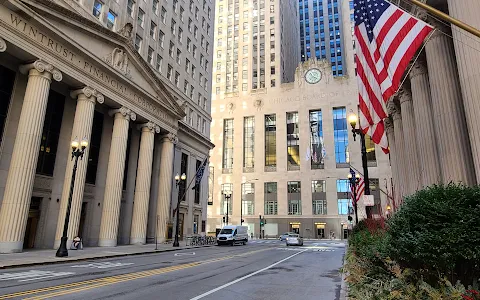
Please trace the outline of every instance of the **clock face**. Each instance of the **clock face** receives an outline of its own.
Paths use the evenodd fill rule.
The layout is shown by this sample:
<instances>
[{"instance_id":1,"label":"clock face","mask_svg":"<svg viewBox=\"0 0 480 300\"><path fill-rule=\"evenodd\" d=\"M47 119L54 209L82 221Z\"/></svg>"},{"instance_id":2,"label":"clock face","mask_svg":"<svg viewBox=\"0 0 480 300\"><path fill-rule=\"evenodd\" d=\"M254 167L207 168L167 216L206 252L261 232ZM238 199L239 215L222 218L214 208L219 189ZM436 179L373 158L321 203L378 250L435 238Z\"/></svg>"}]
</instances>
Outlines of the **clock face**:
<instances>
[{"instance_id":1,"label":"clock face","mask_svg":"<svg viewBox=\"0 0 480 300\"><path fill-rule=\"evenodd\" d=\"M309 69L305 74L305 79L307 83L312 84L318 83L321 79L322 78L322 74L320 70L316 69Z\"/></svg>"}]
</instances>

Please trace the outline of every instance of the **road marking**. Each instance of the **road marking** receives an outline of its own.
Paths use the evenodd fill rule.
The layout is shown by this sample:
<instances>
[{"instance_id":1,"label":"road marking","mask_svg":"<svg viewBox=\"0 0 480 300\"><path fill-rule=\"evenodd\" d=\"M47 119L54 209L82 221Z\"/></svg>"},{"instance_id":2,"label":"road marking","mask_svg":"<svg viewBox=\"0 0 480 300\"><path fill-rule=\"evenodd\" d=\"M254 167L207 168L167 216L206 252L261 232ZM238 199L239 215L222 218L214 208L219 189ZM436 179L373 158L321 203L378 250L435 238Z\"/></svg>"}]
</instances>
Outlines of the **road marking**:
<instances>
[{"instance_id":1,"label":"road marking","mask_svg":"<svg viewBox=\"0 0 480 300\"><path fill-rule=\"evenodd\" d=\"M119 267L135 264L133 263L129 263L111 262L104 262L100 263L92 263L84 265L75 265L70 267L75 268L93 268L102 269Z\"/></svg>"},{"instance_id":2,"label":"road marking","mask_svg":"<svg viewBox=\"0 0 480 300\"><path fill-rule=\"evenodd\" d=\"M190 299L191 300L197 300L216 292L236 283L251 277L255 275L271 268L300 254L308 250L303 250L292 255L273 264L262 269L249 274L238 279L223 285L205 293L198 296Z\"/></svg>"},{"instance_id":3,"label":"road marking","mask_svg":"<svg viewBox=\"0 0 480 300\"><path fill-rule=\"evenodd\" d=\"M195 252L191 252L193 253L175 253L174 256L190 256L195 255Z\"/></svg>"},{"instance_id":4,"label":"road marking","mask_svg":"<svg viewBox=\"0 0 480 300\"><path fill-rule=\"evenodd\" d=\"M14 280L18 280L18 282L23 282L42 279L57 277L70 275L74 275L76 273L70 272L53 272L49 271L29 270L31 271L24 272L10 273L6 273L0 274L0 281Z\"/></svg>"},{"instance_id":5,"label":"road marking","mask_svg":"<svg viewBox=\"0 0 480 300\"><path fill-rule=\"evenodd\" d=\"M294 251L302 251L306 248L276 248L277 250L281 250Z\"/></svg>"},{"instance_id":6,"label":"road marking","mask_svg":"<svg viewBox=\"0 0 480 300\"><path fill-rule=\"evenodd\" d=\"M260 252L271 250L271 248L266 248L229 256L217 258L185 264L138 272L99 278L90 280L54 286L14 293L0 296L0 299L9 299L19 297L26 299L37 300L49 299L53 297L71 294L114 284L148 277L185 269L197 266L226 260L237 257L241 257ZM37 295L30 298L25 298L25 296L30 296Z\"/></svg>"}]
</instances>

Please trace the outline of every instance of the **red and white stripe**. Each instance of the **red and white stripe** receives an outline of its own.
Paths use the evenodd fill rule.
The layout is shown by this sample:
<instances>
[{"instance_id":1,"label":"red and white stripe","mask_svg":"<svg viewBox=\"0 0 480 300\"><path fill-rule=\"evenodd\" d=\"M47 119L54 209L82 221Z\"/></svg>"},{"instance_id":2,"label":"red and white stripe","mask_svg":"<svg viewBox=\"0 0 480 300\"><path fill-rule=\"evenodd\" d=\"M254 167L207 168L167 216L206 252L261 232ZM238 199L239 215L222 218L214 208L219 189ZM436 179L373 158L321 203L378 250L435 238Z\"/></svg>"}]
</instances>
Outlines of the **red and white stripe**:
<instances>
[{"instance_id":1,"label":"red and white stripe","mask_svg":"<svg viewBox=\"0 0 480 300\"><path fill-rule=\"evenodd\" d=\"M352 197L354 204L358 202L361 198L364 193L365 189L365 183L363 177L361 177L356 185L356 199L353 199L354 191L355 187L353 185L351 188Z\"/></svg>"},{"instance_id":2,"label":"red and white stripe","mask_svg":"<svg viewBox=\"0 0 480 300\"><path fill-rule=\"evenodd\" d=\"M401 79L411 59L433 28L424 22L412 16L392 4L381 16L373 29L374 38L370 44L364 22L355 27L357 79L359 92L360 118L360 126L365 134L370 135L373 141L382 147L383 152L388 153L388 143L385 133L383 121L387 116L386 109L386 103L393 94L398 90Z\"/></svg>"}]
</instances>

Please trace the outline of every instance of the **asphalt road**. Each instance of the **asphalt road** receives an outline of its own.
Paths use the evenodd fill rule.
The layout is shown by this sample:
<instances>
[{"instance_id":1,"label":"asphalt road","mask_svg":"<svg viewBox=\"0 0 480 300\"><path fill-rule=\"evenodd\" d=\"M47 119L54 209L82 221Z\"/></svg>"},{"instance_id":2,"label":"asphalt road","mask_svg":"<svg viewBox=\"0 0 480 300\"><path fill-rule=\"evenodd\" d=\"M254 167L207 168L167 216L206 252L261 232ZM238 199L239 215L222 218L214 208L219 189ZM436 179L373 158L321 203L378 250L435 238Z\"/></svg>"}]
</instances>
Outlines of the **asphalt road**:
<instances>
[{"instance_id":1,"label":"asphalt road","mask_svg":"<svg viewBox=\"0 0 480 300\"><path fill-rule=\"evenodd\" d=\"M252 241L247 245L212 247L154 254L87 261L73 263L21 268L0 271L0 299L159 299L204 300L223 299L309 299L322 300L339 299L341 279L339 271L342 265L345 246L338 242L305 242L304 247L288 247L277 241Z\"/></svg>"}]
</instances>

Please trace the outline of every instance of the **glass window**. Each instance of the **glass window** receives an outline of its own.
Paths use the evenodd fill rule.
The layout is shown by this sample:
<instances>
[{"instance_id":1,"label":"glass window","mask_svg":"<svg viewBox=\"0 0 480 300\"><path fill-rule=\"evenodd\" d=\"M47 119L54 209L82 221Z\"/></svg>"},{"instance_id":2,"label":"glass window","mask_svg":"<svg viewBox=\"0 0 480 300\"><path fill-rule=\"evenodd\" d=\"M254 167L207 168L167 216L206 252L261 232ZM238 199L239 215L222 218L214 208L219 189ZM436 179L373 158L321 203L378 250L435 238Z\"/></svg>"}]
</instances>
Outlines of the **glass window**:
<instances>
[{"instance_id":1,"label":"glass window","mask_svg":"<svg viewBox=\"0 0 480 300\"><path fill-rule=\"evenodd\" d=\"M147 55L148 55L147 58L148 63L152 65L153 65L153 57L154 49L150 47L149 47Z\"/></svg>"},{"instance_id":2,"label":"glass window","mask_svg":"<svg viewBox=\"0 0 480 300\"><path fill-rule=\"evenodd\" d=\"M227 183L221 185L222 197L221 201L222 201L220 208L220 214L222 215L226 215L228 211L229 216L230 214L231 216L233 209L233 184L229 183ZM227 197L227 192L229 192L229 194Z\"/></svg>"},{"instance_id":3,"label":"glass window","mask_svg":"<svg viewBox=\"0 0 480 300\"><path fill-rule=\"evenodd\" d=\"M302 214L301 209L301 182L297 181L289 181L288 183L287 181L288 201L288 214L291 215L300 215Z\"/></svg>"},{"instance_id":4,"label":"glass window","mask_svg":"<svg viewBox=\"0 0 480 300\"><path fill-rule=\"evenodd\" d=\"M265 207L264 214L267 215L277 215L278 213L277 192L277 183L275 182L265 182L264 185L264 201Z\"/></svg>"},{"instance_id":5,"label":"glass window","mask_svg":"<svg viewBox=\"0 0 480 300\"><path fill-rule=\"evenodd\" d=\"M144 18L145 14L143 10L139 8L137 19L137 24L141 27L143 28L144 26Z\"/></svg>"},{"instance_id":6,"label":"glass window","mask_svg":"<svg viewBox=\"0 0 480 300\"><path fill-rule=\"evenodd\" d=\"M181 62L181 50L177 48L176 59L177 64L180 64Z\"/></svg>"},{"instance_id":7,"label":"glass window","mask_svg":"<svg viewBox=\"0 0 480 300\"><path fill-rule=\"evenodd\" d=\"M177 86L179 86L179 82L180 74L179 72L175 72L175 76L174 81L175 86L179 87Z\"/></svg>"},{"instance_id":8,"label":"glass window","mask_svg":"<svg viewBox=\"0 0 480 300\"><path fill-rule=\"evenodd\" d=\"M321 110L314 110L310 112L309 116L310 128L310 137L311 141L310 148L311 146L310 152L311 168L316 169L323 168L324 160L324 154L325 152L323 136L322 121L322 114Z\"/></svg>"},{"instance_id":9,"label":"glass window","mask_svg":"<svg viewBox=\"0 0 480 300\"><path fill-rule=\"evenodd\" d=\"M327 200L312 200L312 211L314 215L326 215L327 213Z\"/></svg>"},{"instance_id":10,"label":"glass window","mask_svg":"<svg viewBox=\"0 0 480 300\"><path fill-rule=\"evenodd\" d=\"M242 211L243 215L254 215L254 210L255 202L254 204L255 196L255 183L246 183L242 184Z\"/></svg>"},{"instance_id":11,"label":"glass window","mask_svg":"<svg viewBox=\"0 0 480 300\"><path fill-rule=\"evenodd\" d=\"M350 200L348 199L338 199L338 214L341 215L348 215L349 213L349 209L351 210Z\"/></svg>"},{"instance_id":12,"label":"glass window","mask_svg":"<svg viewBox=\"0 0 480 300\"><path fill-rule=\"evenodd\" d=\"M86 183L92 184L96 184L96 176L97 172L101 141L103 128L103 122L104 116L101 112L95 111L94 114L92 130L91 139L89 142L87 173L86 174Z\"/></svg>"},{"instance_id":13,"label":"glass window","mask_svg":"<svg viewBox=\"0 0 480 300\"><path fill-rule=\"evenodd\" d=\"M177 201L181 201L179 200L182 199L182 201L186 201L189 193L185 193L186 189L186 180L180 180L178 184L178 197ZM181 159L180 174L188 174L188 155L182 152Z\"/></svg>"},{"instance_id":14,"label":"glass window","mask_svg":"<svg viewBox=\"0 0 480 300\"><path fill-rule=\"evenodd\" d=\"M166 22L166 10L162 5L161 14L161 18L163 23L165 24Z\"/></svg>"},{"instance_id":15,"label":"glass window","mask_svg":"<svg viewBox=\"0 0 480 300\"><path fill-rule=\"evenodd\" d=\"M127 3L127 11L128 15L133 17L133 16L135 1L131 0L128 0Z\"/></svg>"},{"instance_id":16,"label":"glass window","mask_svg":"<svg viewBox=\"0 0 480 300\"><path fill-rule=\"evenodd\" d=\"M155 39L156 34L157 26L153 21L151 21L150 32L150 37L153 39Z\"/></svg>"},{"instance_id":17,"label":"glass window","mask_svg":"<svg viewBox=\"0 0 480 300\"><path fill-rule=\"evenodd\" d=\"M366 150L367 162L371 162L376 163L376 162L375 143L374 143L369 135L365 135L365 142Z\"/></svg>"},{"instance_id":18,"label":"glass window","mask_svg":"<svg viewBox=\"0 0 480 300\"><path fill-rule=\"evenodd\" d=\"M172 81L172 77L173 69L171 65L169 64L168 63L167 74L167 79L171 81Z\"/></svg>"},{"instance_id":19,"label":"glass window","mask_svg":"<svg viewBox=\"0 0 480 300\"><path fill-rule=\"evenodd\" d=\"M233 167L233 154L234 146L233 142L234 140L234 136L233 119L225 119L224 122L224 128L223 155L223 159L222 168L225 169L232 169Z\"/></svg>"},{"instance_id":20,"label":"glass window","mask_svg":"<svg viewBox=\"0 0 480 300\"><path fill-rule=\"evenodd\" d=\"M165 36L164 32L160 30L159 33L159 43L162 48L164 47L164 42Z\"/></svg>"},{"instance_id":21,"label":"glass window","mask_svg":"<svg viewBox=\"0 0 480 300\"><path fill-rule=\"evenodd\" d=\"M293 169L297 169L300 165L300 160L299 137L299 127L298 112L286 113L287 117L286 123L287 129L287 164L289 170Z\"/></svg>"},{"instance_id":22,"label":"glass window","mask_svg":"<svg viewBox=\"0 0 480 300\"><path fill-rule=\"evenodd\" d=\"M270 115L265 115L265 166L270 167L276 167L276 114Z\"/></svg>"},{"instance_id":23,"label":"glass window","mask_svg":"<svg viewBox=\"0 0 480 300\"><path fill-rule=\"evenodd\" d=\"M161 72L161 70L163 59L158 53L157 55L156 66L156 70L160 72Z\"/></svg>"},{"instance_id":24,"label":"glass window","mask_svg":"<svg viewBox=\"0 0 480 300\"><path fill-rule=\"evenodd\" d=\"M254 118L255 117L252 116L248 117L244 117L244 136L243 167L246 168L254 168L254 138L255 134L254 125Z\"/></svg>"},{"instance_id":25,"label":"glass window","mask_svg":"<svg viewBox=\"0 0 480 300\"><path fill-rule=\"evenodd\" d=\"M157 16L158 14L158 7L159 1L157 0L153 0L152 5L152 10Z\"/></svg>"},{"instance_id":26,"label":"glass window","mask_svg":"<svg viewBox=\"0 0 480 300\"><path fill-rule=\"evenodd\" d=\"M175 46L173 42L170 42L169 51L170 58L171 56L173 59L174 52L174 48Z\"/></svg>"},{"instance_id":27,"label":"glass window","mask_svg":"<svg viewBox=\"0 0 480 300\"><path fill-rule=\"evenodd\" d=\"M141 50L142 42L142 38L137 34L136 36L135 43L135 48L139 53Z\"/></svg>"},{"instance_id":28,"label":"glass window","mask_svg":"<svg viewBox=\"0 0 480 300\"><path fill-rule=\"evenodd\" d=\"M336 163L338 164L349 163L348 139L348 135L346 113L346 108L344 107L333 108L334 134L335 153Z\"/></svg>"},{"instance_id":29,"label":"glass window","mask_svg":"<svg viewBox=\"0 0 480 300\"><path fill-rule=\"evenodd\" d=\"M95 17L100 18L101 13L103 4L101 2L97 1L94 2L93 10L93 14Z\"/></svg>"},{"instance_id":30,"label":"glass window","mask_svg":"<svg viewBox=\"0 0 480 300\"><path fill-rule=\"evenodd\" d=\"M107 17L107 28L108 28L112 30L114 28L116 19L116 14L109 10Z\"/></svg>"},{"instance_id":31,"label":"glass window","mask_svg":"<svg viewBox=\"0 0 480 300\"><path fill-rule=\"evenodd\" d=\"M195 185L194 190L195 190L195 194L194 203L196 204L200 204L201 186L201 184L197 185ZM196 160L196 170L197 172L200 168L202 164L202 161L198 160Z\"/></svg>"}]
</instances>

